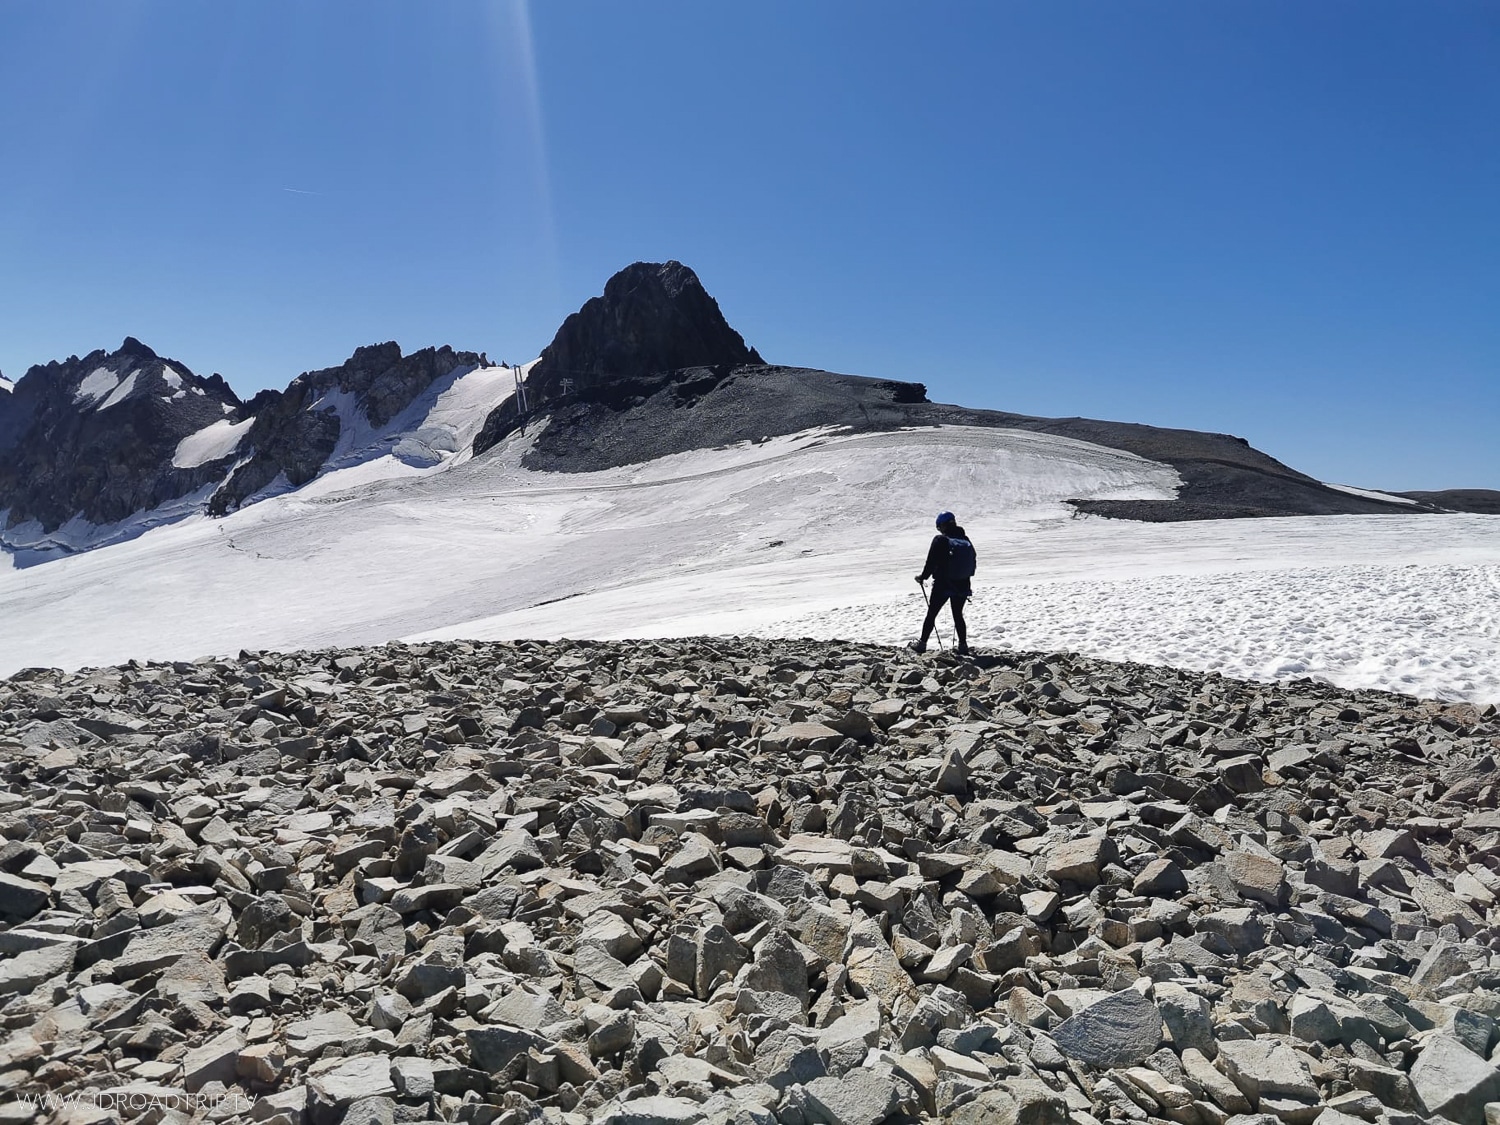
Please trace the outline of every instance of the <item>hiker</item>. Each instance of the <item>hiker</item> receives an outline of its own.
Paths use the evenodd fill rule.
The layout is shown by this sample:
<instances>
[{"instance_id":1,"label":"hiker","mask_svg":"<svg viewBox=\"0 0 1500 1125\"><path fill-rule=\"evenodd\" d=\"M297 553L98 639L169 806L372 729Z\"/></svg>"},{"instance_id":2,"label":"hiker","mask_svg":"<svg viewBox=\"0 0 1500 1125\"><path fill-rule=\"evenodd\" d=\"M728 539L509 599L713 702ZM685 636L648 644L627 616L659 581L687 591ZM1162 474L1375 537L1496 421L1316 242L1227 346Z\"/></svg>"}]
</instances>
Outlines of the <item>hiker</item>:
<instances>
[{"instance_id":1,"label":"hiker","mask_svg":"<svg viewBox=\"0 0 1500 1125\"><path fill-rule=\"evenodd\" d=\"M920 640L910 646L914 652L924 652L939 612L945 602L950 602L957 639L957 653L969 654L963 606L972 593L970 580L975 570L976 554L973 546L951 512L944 511L936 517L937 534L931 542L923 572L915 579L923 585L930 576L934 583L922 629Z\"/></svg>"}]
</instances>

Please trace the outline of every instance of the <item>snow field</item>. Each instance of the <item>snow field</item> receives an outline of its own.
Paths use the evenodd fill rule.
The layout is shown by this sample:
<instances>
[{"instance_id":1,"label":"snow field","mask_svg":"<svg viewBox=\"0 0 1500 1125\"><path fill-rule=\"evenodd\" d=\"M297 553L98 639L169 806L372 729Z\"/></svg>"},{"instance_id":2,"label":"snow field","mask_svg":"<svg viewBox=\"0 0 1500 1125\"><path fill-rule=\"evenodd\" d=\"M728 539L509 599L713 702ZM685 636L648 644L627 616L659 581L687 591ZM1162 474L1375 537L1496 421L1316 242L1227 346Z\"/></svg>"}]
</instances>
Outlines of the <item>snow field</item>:
<instances>
[{"instance_id":1,"label":"snow field","mask_svg":"<svg viewBox=\"0 0 1500 1125\"><path fill-rule=\"evenodd\" d=\"M1267 681L1307 676L1352 688L1368 688L1436 698L1500 703L1500 566L1373 566L1369 565L1134 578L1120 581L979 585L965 612L971 646L1073 653L1220 673L1238 678ZM768 625L756 631L765 636L841 637L878 643L901 643L916 636L925 607L919 593L899 599L809 614ZM945 644L954 644L951 613L945 607L937 622Z\"/></svg>"},{"instance_id":2,"label":"snow field","mask_svg":"<svg viewBox=\"0 0 1500 1125\"><path fill-rule=\"evenodd\" d=\"M196 514L103 549L0 574L0 676L27 665L87 666L137 659L188 659L247 648L287 649L437 638L595 637L603 639L704 634L811 635L898 643L916 636L922 609L916 585L937 510L954 509L979 550L978 596L968 612L975 645L1022 649L1056 649L1261 678L1313 676L1343 685L1500 702L1500 517L1408 515L1319 517L1155 525L1072 516L1066 498L1170 498L1179 482L1171 468L1087 443L1021 431L945 428L859 435L815 431L589 474L534 473L519 466L537 431L513 436L478 459L467 452L478 424L514 383L507 368L456 374L390 426L358 432L317 481L215 521Z\"/></svg>"},{"instance_id":3,"label":"snow field","mask_svg":"<svg viewBox=\"0 0 1500 1125\"><path fill-rule=\"evenodd\" d=\"M217 421L183 438L176 448L172 461L173 467L180 469L192 469L226 456L235 451L244 435L253 424L256 419L252 416L234 424L226 419Z\"/></svg>"}]
</instances>

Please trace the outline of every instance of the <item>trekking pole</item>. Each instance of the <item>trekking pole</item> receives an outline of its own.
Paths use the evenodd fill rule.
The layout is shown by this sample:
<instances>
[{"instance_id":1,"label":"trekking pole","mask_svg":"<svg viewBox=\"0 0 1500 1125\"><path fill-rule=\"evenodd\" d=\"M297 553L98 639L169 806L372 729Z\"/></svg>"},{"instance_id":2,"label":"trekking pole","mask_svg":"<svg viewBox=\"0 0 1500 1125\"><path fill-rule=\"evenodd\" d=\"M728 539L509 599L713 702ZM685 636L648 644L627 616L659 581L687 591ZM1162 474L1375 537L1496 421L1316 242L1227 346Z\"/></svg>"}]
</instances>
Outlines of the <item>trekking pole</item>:
<instances>
[{"instance_id":1,"label":"trekking pole","mask_svg":"<svg viewBox=\"0 0 1500 1125\"><path fill-rule=\"evenodd\" d=\"M942 640L940 627L937 626L935 614L934 617L934 628L940 651L944 651L944 645ZM925 583L919 580L919 585L922 590L929 609L931 609L931 599L927 592Z\"/></svg>"}]
</instances>

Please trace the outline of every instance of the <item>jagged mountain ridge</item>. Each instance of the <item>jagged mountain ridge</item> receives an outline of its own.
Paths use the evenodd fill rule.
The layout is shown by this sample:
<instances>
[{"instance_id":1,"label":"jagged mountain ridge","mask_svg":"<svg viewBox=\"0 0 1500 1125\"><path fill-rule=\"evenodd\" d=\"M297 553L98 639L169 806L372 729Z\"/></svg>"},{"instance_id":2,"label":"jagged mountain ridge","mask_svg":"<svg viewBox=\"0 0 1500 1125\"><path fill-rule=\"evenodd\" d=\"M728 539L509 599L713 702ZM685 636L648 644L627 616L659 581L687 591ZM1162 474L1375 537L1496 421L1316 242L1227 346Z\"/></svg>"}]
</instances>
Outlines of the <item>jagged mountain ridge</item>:
<instances>
[{"instance_id":1,"label":"jagged mountain ridge","mask_svg":"<svg viewBox=\"0 0 1500 1125\"><path fill-rule=\"evenodd\" d=\"M92 525L111 525L183 500L220 515L271 489L300 487L321 471L351 425L378 432L441 379L476 368L487 361L476 353L432 347L404 356L395 342L361 347L342 365L301 374L284 390L266 389L244 403L218 374L202 379L180 361L164 359L132 337L118 349L32 367L0 403L0 534L30 525L46 537L74 519Z\"/></svg>"},{"instance_id":2,"label":"jagged mountain ridge","mask_svg":"<svg viewBox=\"0 0 1500 1125\"><path fill-rule=\"evenodd\" d=\"M427 348L403 357L399 344L389 342L360 348L341 366L301 374L283 392L262 391L245 408L254 419L244 440L244 448L252 451L216 492L208 507L217 515L235 509L283 476L290 487L300 487L315 478L336 450L346 417L339 407L353 404L376 431L386 426L427 389L442 377L481 366L485 361L479 353L455 351L447 346ZM335 394L344 397L342 402L330 401Z\"/></svg>"},{"instance_id":3,"label":"jagged mountain ridge","mask_svg":"<svg viewBox=\"0 0 1500 1125\"><path fill-rule=\"evenodd\" d=\"M8 511L6 527L36 521L49 531L80 515L94 524L112 523L191 493L216 479L223 466L214 461L188 466L173 465L173 454L185 437L238 415L243 405L222 377L199 378L180 362L161 357L132 337L114 352L94 351L85 356L34 367L0 401L0 509Z\"/></svg>"},{"instance_id":4,"label":"jagged mountain ridge","mask_svg":"<svg viewBox=\"0 0 1500 1125\"><path fill-rule=\"evenodd\" d=\"M1049 419L930 402L923 383L884 380L769 364L730 325L691 269L671 261L629 265L565 322L526 376L524 400L497 388L475 418L472 452L478 456L520 429L532 427L526 468L560 472L591 471L825 426L867 433L947 424L1028 430L1120 449L1175 468L1184 482L1176 500L1077 500L1079 511L1151 521L1273 515L1434 511L1442 500L1413 495L1404 503L1329 488L1230 436L1081 418ZM414 405L463 373L488 364L482 355L442 346L404 355L395 342L362 347L340 366L302 373L283 390L265 390L243 403L219 375L203 379L132 338L119 349L33 367L0 401L0 546L15 547L20 526L45 539L71 520L90 526L116 524L154 511L227 513L264 495L302 487L353 453L351 442L366 441L371 456L397 448Z\"/></svg>"}]
</instances>

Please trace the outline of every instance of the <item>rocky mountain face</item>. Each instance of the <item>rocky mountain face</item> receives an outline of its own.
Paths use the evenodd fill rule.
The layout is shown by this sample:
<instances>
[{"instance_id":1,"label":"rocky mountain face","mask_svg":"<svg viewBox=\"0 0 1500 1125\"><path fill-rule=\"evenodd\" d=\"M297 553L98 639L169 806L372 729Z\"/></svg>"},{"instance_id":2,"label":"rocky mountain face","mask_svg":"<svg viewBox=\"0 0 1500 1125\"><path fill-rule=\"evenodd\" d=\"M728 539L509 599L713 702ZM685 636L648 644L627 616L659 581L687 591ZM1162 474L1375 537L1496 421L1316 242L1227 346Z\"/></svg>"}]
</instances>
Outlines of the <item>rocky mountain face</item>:
<instances>
[{"instance_id":1,"label":"rocky mountain face","mask_svg":"<svg viewBox=\"0 0 1500 1125\"><path fill-rule=\"evenodd\" d=\"M178 361L164 359L131 337L119 349L34 367L7 393L0 392L0 512L8 513L0 531L36 521L45 535L77 517L94 525L108 525L208 490L207 508L216 515L232 510L282 477L294 488L316 477L340 445L385 428L439 379L481 365L481 356L444 347L423 349L405 357L395 342L360 348L341 366L302 374L283 391L266 390L243 404L221 377L200 378Z\"/></svg>"},{"instance_id":2,"label":"rocky mountain face","mask_svg":"<svg viewBox=\"0 0 1500 1125\"><path fill-rule=\"evenodd\" d=\"M1097 443L1173 466L1185 483L1174 501L1076 501L1077 509L1107 516L1154 521L1304 514L1385 513L1435 509L1423 500L1418 508L1333 490L1231 436L1078 418L1050 419L929 402L924 383L883 380L766 364L727 323L694 274L678 262L637 263L611 278L604 291L567 320L527 379L528 414L512 399L492 413L474 444L481 453L529 422L547 422L523 463L544 471L596 471L678 453L830 426L861 433L940 424L1027 429Z\"/></svg>"},{"instance_id":3,"label":"rocky mountain face","mask_svg":"<svg viewBox=\"0 0 1500 1125\"><path fill-rule=\"evenodd\" d=\"M527 408L532 412L552 413L562 408L620 410L664 390L678 401L691 401L736 367L764 362L727 322L718 306L691 269L675 261L664 263L635 263L612 276L600 297L592 298L566 319L526 379ZM483 452L522 424L520 402L507 401L490 416L475 442L476 452Z\"/></svg>"},{"instance_id":4,"label":"rocky mountain face","mask_svg":"<svg viewBox=\"0 0 1500 1125\"><path fill-rule=\"evenodd\" d=\"M1483 511L1495 508L1493 495L1470 492L1411 494L1415 507L1331 489L1230 436L1076 418L1049 419L932 403L923 383L883 380L767 364L728 323L693 271L678 262L629 265L563 324L525 380L525 397L508 398L486 418L472 445L480 454L531 422L541 427L523 465L548 471L590 471L824 426L864 432L946 424L1035 430L1125 450L1174 467L1185 482L1175 501L1075 501L1079 510L1123 518L1161 520L1284 515L1431 511L1450 506ZM119 350L32 368L10 391L0 387L0 539L21 525L42 541L76 516L89 525L105 525L179 501L204 504L210 513L223 516L269 490L300 487L396 422L439 379L485 363L482 356L441 346L404 356L395 342L361 348L343 365L302 374L284 390L266 390L242 404L219 376L203 379L130 338ZM59 537L48 548L73 549Z\"/></svg>"},{"instance_id":5,"label":"rocky mountain face","mask_svg":"<svg viewBox=\"0 0 1500 1125\"><path fill-rule=\"evenodd\" d=\"M1399 494L1425 505L1434 505L1445 510L1467 512L1479 514L1500 515L1500 490L1480 489L1451 489L1435 491L1410 491Z\"/></svg>"},{"instance_id":6,"label":"rocky mountain face","mask_svg":"<svg viewBox=\"0 0 1500 1125\"><path fill-rule=\"evenodd\" d=\"M223 476L225 459L181 468L173 462L182 439L207 427L239 416L241 403L221 377L200 378L179 362L162 358L132 337L118 349L31 368L9 393L0 394L0 510L8 512L6 527L37 520L49 532L77 515L94 524L109 524L186 495Z\"/></svg>"},{"instance_id":7,"label":"rocky mountain face","mask_svg":"<svg viewBox=\"0 0 1500 1125\"><path fill-rule=\"evenodd\" d=\"M314 478L339 446L341 434L359 418L372 430L384 429L436 381L457 371L479 367L483 361L479 354L431 347L403 356L398 343L388 342L357 349L351 358L339 366L301 374L284 391L264 390L246 405L246 412L255 418L243 442L252 453L232 471L210 501L210 512L221 515L235 509L283 475L290 487L299 487Z\"/></svg>"},{"instance_id":8,"label":"rocky mountain face","mask_svg":"<svg viewBox=\"0 0 1500 1125\"><path fill-rule=\"evenodd\" d=\"M45 1097L85 1096L92 1120L251 1120L289 1125L408 1121L752 1124L909 1122L1236 1125L1484 1125L1500 1095L1500 823L1497 712L1303 683L1272 685L1052 654L927 659L870 645L733 640L396 646L18 675L0 683L0 1074L9 1121L47 1119Z\"/></svg>"}]
</instances>

